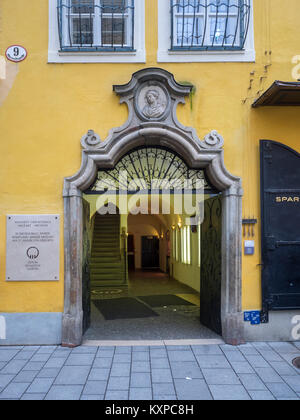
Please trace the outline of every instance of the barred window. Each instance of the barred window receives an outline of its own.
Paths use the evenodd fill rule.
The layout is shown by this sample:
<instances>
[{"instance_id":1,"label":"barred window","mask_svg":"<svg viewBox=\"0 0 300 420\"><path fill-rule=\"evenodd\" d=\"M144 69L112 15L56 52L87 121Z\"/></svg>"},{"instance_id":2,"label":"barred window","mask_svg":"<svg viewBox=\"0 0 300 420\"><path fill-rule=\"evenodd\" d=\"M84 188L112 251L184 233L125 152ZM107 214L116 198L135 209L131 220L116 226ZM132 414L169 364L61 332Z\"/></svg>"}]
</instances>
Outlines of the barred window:
<instances>
[{"instance_id":1,"label":"barred window","mask_svg":"<svg viewBox=\"0 0 300 420\"><path fill-rule=\"evenodd\" d=\"M171 50L241 50L244 48L250 23L251 11L251 0L171 0L172 34L171 39L172 41Z\"/></svg>"},{"instance_id":2,"label":"barred window","mask_svg":"<svg viewBox=\"0 0 300 420\"><path fill-rule=\"evenodd\" d=\"M134 0L58 0L57 10L58 12L58 21L60 44L61 51L133 51L134 47Z\"/></svg>"}]
</instances>

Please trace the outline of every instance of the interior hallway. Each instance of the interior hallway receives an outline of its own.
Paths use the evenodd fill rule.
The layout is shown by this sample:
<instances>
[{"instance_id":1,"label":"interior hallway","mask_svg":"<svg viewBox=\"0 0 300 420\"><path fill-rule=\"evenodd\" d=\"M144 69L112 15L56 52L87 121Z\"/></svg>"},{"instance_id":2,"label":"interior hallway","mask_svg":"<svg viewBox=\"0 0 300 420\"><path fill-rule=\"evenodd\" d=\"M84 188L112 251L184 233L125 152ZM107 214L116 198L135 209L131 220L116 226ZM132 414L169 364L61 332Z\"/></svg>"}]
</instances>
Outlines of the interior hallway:
<instances>
[{"instance_id":1,"label":"interior hallway","mask_svg":"<svg viewBox=\"0 0 300 420\"><path fill-rule=\"evenodd\" d=\"M84 340L166 340L189 339L217 339L221 337L200 324L200 301L199 294L187 286L158 271L136 271L129 274L129 289L115 288L93 288L91 295L92 302L91 319L91 326L84 336ZM156 315L147 317L126 319L126 316L120 315L120 298L132 298L136 300ZM110 300L109 309L114 312L115 306L118 319L106 319L96 306L97 301ZM170 304L174 296L182 298L182 302ZM144 297L149 298L155 301L151 305L140 299ZM131 301L128 301L128 312L130 309ZM156 303L155 299L161 301Z\"/></svg>"}]
</instances>

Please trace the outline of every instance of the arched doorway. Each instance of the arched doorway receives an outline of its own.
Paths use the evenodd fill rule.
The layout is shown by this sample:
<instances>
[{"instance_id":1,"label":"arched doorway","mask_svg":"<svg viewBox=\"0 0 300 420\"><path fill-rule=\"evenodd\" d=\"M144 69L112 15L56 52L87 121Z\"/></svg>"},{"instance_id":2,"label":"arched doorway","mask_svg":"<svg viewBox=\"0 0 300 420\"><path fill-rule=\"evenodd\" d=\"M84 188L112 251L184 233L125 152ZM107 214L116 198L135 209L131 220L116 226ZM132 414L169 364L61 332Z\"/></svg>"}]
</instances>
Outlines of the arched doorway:
<instances>
[{"instance_id":1,"label":"arched doorway","mask_svg":"<svg viewBox=\"0 0 300 420\"><path fill-rule=\"evenodd\" d=\"M169 150L182 159L192 171L204 170L209 181L218 191L222 192L222 222L221 245L222 253L221 276L221 314L222 334L225 341L231 344L237 344L243 342L243 321L241 305L241 247L242 213L241 209L242 195L241 180L229 174L225 168L222 137L213 132L200 141L193 130L182 126L178 121L176 115L177 104L184 101L184 97L190 93L191 88L177 84L171 74L161 69L147 69L134 74L131 82L127 85L114 87L115 91L129 107L129 118L123 127L113 130L105 142L101 142L99 136L90 130L82 140L83 151L81 169L75 176L65 179L64 193L65 207L65 309L63 319L63 345L76 346L81 344L83 331L82 278L82 265L83 203L82 194L92 186L97 178L99 169L113 170L124 155L131 151L144 147L154 147ZM153 85L163 98L164 110L160 117L151 118L143 115L141 101L146 92Z\"/></svg>"},{"instance_id":2,"label":"arched doorway","mask_svg":"<svg viewBox=\"0 0 300 420\"><path fill-rule=\"evenodd\" d=\"M221 315L221 245L222 209L220 192L209 183L205 170L190 169L180 156L169 149L156 146L144 146L130 151L119 160L113 169L99 169L96 180L84 194L84 199L91 204L91 212L96 214L91 234L93 238L90 269L92 292L91 329L84 335L85 340L126 340L149 339L199 339L218 338L222 334ZM144 310L141 305L145 303L156 312ZM84 320L88 314L89 305L84 304ZM119 220L115 206L123 212ZM120 231L127 243L120 241ZM82 289L86 290L87 278Z\"/></svg>"}]
</instances>

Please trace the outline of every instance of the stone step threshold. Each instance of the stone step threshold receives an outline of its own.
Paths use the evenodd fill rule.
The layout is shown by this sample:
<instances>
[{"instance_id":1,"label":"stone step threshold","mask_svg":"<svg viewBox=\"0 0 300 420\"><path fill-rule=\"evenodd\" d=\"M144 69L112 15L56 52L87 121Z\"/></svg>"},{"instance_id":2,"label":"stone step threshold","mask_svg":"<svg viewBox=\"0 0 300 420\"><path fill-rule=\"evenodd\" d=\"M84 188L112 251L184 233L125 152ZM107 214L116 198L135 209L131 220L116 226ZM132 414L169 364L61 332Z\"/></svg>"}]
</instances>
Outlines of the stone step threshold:
<instances>
[{"instance_id":1,"label":"stone step threshold","mask_svg":"<svg viewBox=\"0 0 300 420\"><path fill-rule=\"evenodd\" d=\"M84 341L82 345L88 347L102 347L109 346L109 347L113 346L117 347L118 346L131 346L135 347L136 346L178 346L201 345L222 345L226 343L221 339L180 339L178 340L120 340L122 341L114 340L106 340L102 341L94 340L88 340Z\"/></svg>"}]
</instances>

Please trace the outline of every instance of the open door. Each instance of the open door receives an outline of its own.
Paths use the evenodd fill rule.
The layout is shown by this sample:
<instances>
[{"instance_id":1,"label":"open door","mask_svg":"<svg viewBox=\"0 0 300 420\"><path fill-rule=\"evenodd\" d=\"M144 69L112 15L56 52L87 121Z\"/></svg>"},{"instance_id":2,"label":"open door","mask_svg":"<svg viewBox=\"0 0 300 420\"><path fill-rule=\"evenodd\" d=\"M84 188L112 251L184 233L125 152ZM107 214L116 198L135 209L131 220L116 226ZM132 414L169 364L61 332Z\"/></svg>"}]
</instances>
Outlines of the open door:
<instances>
[{"instance_id":1,"label":"open door","mask_svg":"<svg viewBox=\"0 0 300 420\"><path fill-rule=\"evenodd\" d=\"M221 248L222 240L222 201L220 196L215 196L205 201L205 217L201 227L201 278L200 301L200 320L202 324L221 336L222 335L221 312L221 288L222 258Z\"/></svg>"},{"instance_id":2,"label":"open door","mask_svg":"<svg viewBox=\"0 0 300 420\"><path fill-rule=\"evenodd\" d=\"M157 237L153 236L143 236L142 239L142 268L145 269L158 269L160 265L159 262L159 240Z\"/></svg>"},{"instance_id":3,"label":"open door","mask_svg":"<svg viewBox=\"0 0 300 420\"><path fill-rule=\"evenodd\" d=\"M90 266L91 244L91 231L90 210L90 206L87 201L83 200L83 223L82 240L83 244L82 265L82 287L83 321L83 335L90 326L91 320L91 295L90 272Z\"/></svg>"},{"instance_id":4,"label":"open door","mask_svg":"<svg viewBox=\"0 0 300 420\"><path fill-rule=\"evenodd\" d=\"M261 141L261 194L262 216L262 260L263 264L262 277L262 287L263 303L262 322L267 323L269 310L292 310L300 309L300 179L300 156L297 152L282 144L272 141Z\"/></svg>"}]
</instances>

